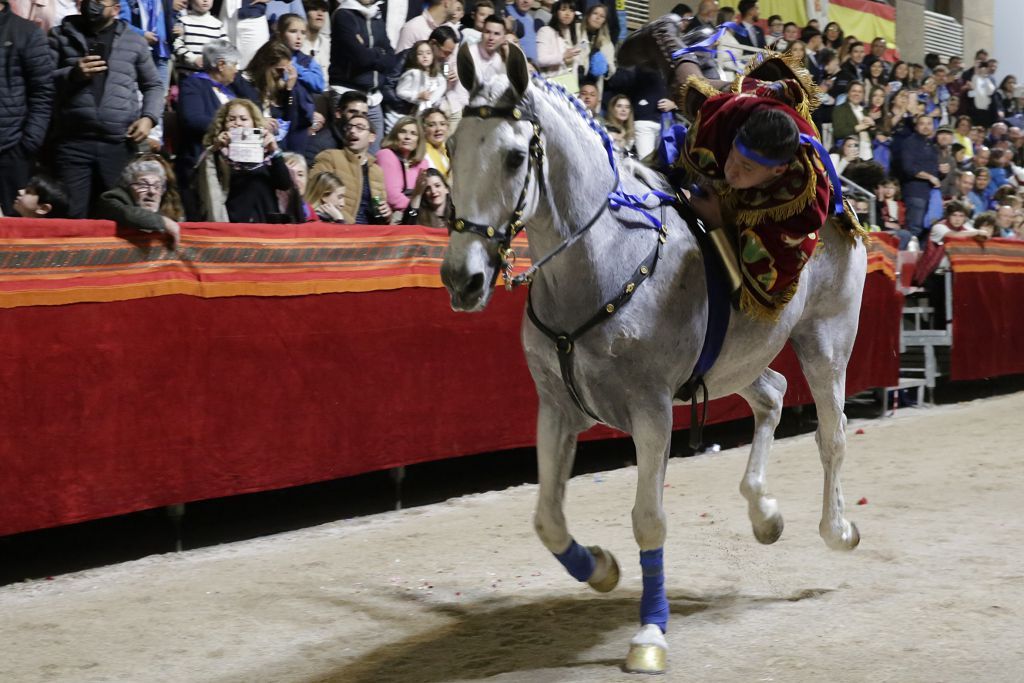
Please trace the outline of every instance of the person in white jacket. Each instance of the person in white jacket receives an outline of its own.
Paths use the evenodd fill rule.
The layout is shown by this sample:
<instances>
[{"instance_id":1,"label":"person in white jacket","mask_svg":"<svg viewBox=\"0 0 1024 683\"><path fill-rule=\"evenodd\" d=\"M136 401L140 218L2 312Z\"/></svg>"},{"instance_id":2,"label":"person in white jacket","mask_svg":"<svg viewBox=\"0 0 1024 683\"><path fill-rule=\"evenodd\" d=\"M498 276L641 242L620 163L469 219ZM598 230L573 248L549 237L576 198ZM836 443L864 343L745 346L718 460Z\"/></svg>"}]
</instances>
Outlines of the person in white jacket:
<instances>
[{"instance_id":1,"label":"person in white jacket","mask_svg":"<svg viewBox=\"0 0 1024 683\"><path fill-rule=\"evenodd\" d=\"M412 115L417 116L428 109L439 106L447 90L447 80L441 71L435 56L434 48L429 41L424 40L416 43L410 48L404 70L396 87L396 95L413 105ZM401 113L388 111L385 117L385 127L387 131L401 117Z\"/></svg>"},{"instance_id":2,"label":"person in white jacket","mask_svg":"<svg viewBox=\"0 0 1024 683\"><path fill-rule=\"evenodd\" d=\"M586 35L577 19L574 2L570 0L560 0L551 8L552 18L550 23L537 31L537 47L538 53L536 64L540 73L547 78L557 78L575 94L578 90L578 80L580 75L586 72L589 54L589 46ZM569 87L568 83L575 81L575 87Z\"/></svg>"},{"instance_id":3,"label":"person in white jacket","mask_svg":"<svg viewBox=\"0 0 1024 683\"><path fill-rule=\"evenodd\" d=\"M990 62L983 62L978 64L974 71L968 96L972 98L973 107L969 114L975 123L987 127L993 123L994 117L991 109L992 97L996 90L996 85L990 74Z\"/></svg>"}]
</instances>

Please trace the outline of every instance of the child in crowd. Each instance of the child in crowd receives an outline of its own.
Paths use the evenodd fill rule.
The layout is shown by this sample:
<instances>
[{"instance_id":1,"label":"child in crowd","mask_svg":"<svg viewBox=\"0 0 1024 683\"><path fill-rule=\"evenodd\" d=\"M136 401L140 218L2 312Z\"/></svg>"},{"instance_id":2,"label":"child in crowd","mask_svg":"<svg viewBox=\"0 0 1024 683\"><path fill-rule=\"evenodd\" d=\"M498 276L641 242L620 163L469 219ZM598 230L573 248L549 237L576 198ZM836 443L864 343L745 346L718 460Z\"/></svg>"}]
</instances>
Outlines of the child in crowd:
<instances>
[{"instance_id":1,"label":"child in crowd","mask_svg":"<svg viewBox=\"0 0 1024 683\"><path fill-rule=\"evenodd\" d=\"M345 223L343 211L345 203L345 189L341 180L336 174L329 172L323 172L315 176L306 191L305 198L314 210L318 220L325 222L338 223Z\"/></svg>"},{"instance_id":2,"label":"child in crowd","mask_svg":"<svg viewBox=\"0 0 1024 683\"><path fill-rule=\"evenodd\" d=\"M68 206L68 197L62 184L55 179L45 175L37 175L32 177L26 187L20 190L14 201L14 209L18 215L24 218L63 218L67 216Z\"/></svg>"},{"instance_id":3,"label":"child in crowd","mask_svg":"<svg viewBox=\"0 0 1024 683\"><path fill-rule=\"evenodd\" d=\"M175 25L173 31L176 36L173 43L174 51L179 71L191 72L203 69L202 52L204 46L212 40L227 40L227 35L222 22L210 13L214 0L190 0L189 9ZM186 74L179 74L179 80L183 79Z\"/></svg>"},{"instance_id":4,"label":"child in crowd","mask_svg":"<svg viewBox=\"0 0 1024 683\"><path fill-rule=\"evenodd\" d=\"M285 14L278 19L276 27L278 39L292 51L292 61L298 73L298 82L309 90L311 94L316 95L321 93L328 87L320 66L311 55L302 52L306 39L308 30L306 20L298 14Z\"/></svg>"},{"instance_id":5,"label":"child in crowd","mask_svg":"<svg viewBox=\"0 0 1024 683\"><path fill-rule=\"evenodd\" d=\"M903 228L905 223L905 205L897 198L898 190L898 182L894 179L888 178L876 189L876 195L878 211L878 221L882 230L894 232Z\"/></svg>"},{"instance_id":6,"label":"child in crowd","mask_svg":"<svg viewBox=\"0 0 1024 683\"><path fill-rule=\"evenodd\" d=\"M397 96L413 105L410 110L411 114L416 115L439 105L447 90L447 80L442 73L435 57L434 49L428 41L418 41L409 50L403 72L396 87ZM399 117L397 113L392 116L396 121ZM392 125L395 121L389 121Z\"/></svg>"},{"instance_id":7,"label":"child in crowd","mask_svg":"<svg viewBox=\"0 0 1024 683\"><path fill-rule=\"evenodd\" d=\"M278 204L281 213L294 219L293 222L310 221L316 221L317 217L311 205L304 198L307 187L308 167L303 155L293 152L285 152L283 156L285 164L288 168L293 183L293 187L287 190L277 190Z\"/></svg>"}]
</instances>

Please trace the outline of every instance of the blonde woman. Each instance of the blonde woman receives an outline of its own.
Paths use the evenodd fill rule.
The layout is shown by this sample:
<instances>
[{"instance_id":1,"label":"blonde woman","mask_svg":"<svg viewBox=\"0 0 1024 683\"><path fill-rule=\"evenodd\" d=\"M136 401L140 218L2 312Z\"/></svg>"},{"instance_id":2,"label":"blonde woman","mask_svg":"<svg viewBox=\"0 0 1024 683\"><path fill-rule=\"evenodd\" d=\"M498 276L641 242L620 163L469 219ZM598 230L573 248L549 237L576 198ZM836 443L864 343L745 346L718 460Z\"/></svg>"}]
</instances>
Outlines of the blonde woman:
<instances>
[{"instance_id":1,"label":"blonde woman","mask_svg":"<svg viewBox=\"0 0 1024 683\"><path fill-rule=\"evenodd\" d=\"M323 222L340 223L345 223L344 213L345 201L345 188L341 179L332 172L324 172L316 175L308 185L306 190L305 199L312 207L318 219Z\"/></svg>"},{"instance_id":2,"label":"blonde woman","mask_svg":"<svg viewBox=\"0 0 1024 683\"><path fill-rule=\"evenodd\" d=\"M635 124L632 104L628 96L619 94L612 97L608 105L606 121L611 125L622 131L622 149L625 154L635 156Z\"/></svg>"},{"instance_id":3,"label":"blonde woman","mask_svg":"<svg viewBox=\"0 0 1024 683\"><path fill-rule=\"evenodd\" d=\"M615 45L609 32L607 7L601 4L596 4L589 8L584 15L583 24L589 47L589 53L587 57L587 76L593 79L598 85L599 92L603 93L604 81L612 77L616 71Z\"/></svg>"},{"instance_id":4,"label":"blonde woman","mask_svg":"<svg viewBox=\"0 0 1024 683\"><path fill-rule=\"evenodd\" d=\"M283 222L276 194L276 190L290 190L293 186L292 176L274 137L266 127L266 123L261 111L252 101L245 99L233 99L220 107L203 141L205 149L198 166L199 191L206 219L214 222L262 223ZM231 131L237 129L258 134L263 156L261 161L244 162L231 158Z\"/></svg>"},{"instance_id":5,"label":"blonde woman","mask_svg":"<svg viewBox=\"0 0 1024 683\"><path fill-rule=\"evenodd\" d=\"M420 173L431 166L426 158L426 142L417 119L407 116L398 119L384 139L381 149L376 156L377 162L383 172L387 201L394 212L401 212L406 209Z\"/></svg>"}]
</instances>

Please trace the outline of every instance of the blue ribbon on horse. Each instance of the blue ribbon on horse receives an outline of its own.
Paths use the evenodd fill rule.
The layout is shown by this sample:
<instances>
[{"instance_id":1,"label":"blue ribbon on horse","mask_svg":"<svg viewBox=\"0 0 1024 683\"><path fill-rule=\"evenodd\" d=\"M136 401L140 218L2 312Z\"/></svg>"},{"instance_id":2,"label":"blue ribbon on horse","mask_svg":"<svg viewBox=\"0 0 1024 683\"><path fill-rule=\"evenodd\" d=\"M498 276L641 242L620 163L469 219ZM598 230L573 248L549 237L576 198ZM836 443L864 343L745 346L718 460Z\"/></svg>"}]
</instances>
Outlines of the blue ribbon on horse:
<instances>
[{"instance_id":1,"label":"blue ribbon on horse","mask_svg":"<svg viewBox=\"0 0 1024 683\"><path fill-rule=\"evenodd\" d=\"M645 217L656 229L661 230L663 226L661 221L647 210L646 202L652 197L659 200L658 205L670 204L675 200L671 195L655 190L639 196L623 192L621 186L609 194L608 198L611 208L615 210L626 208L636 211Z\"/></svg>"},{"instance_id":2,"label":"blue ribbon on horse","mask_svg":"<svg viewBox=\"0 0 1024 683\"><path fill-rule=\"evenodd\" d=\"M661 116L661 124L659 152L660 160L664 168L671 168L677 161L685 144L685 140L688 130L687 126L677 120L671 112L663 112Z\"/></svg>"},{"instance_id":3,"label":"blue ribbon on horse","mask_svg":"<svg viewBox=\"0 0 1024 683\"><path fill-rule=\"evenodd\" d=\"M844 210L843 205L843 198L842 183L839 174L834 165L828 152L819 140L813 135L802 133L800 136L800 142L811 145L814 149L819 157L825 169L833 187L833 211L834 215L842 215Z\"/></svg>"},{"instance_id":4,"label":"blue ribbon on horse","mask_svg":"<svg viewBox=\"0 0 1024 683\"><path fill-rule=\"evenodd\" d=\"M671 58L675 60L685 55L700 52L716 55L719 51L715 46L722 38L728 29L743 37L748 37L748 33L745 27L738 23L734 22L726 22L717 26L715 30L710 36L699 42L680 49L672 53ZM729 55L734 64L737 64L737 60L731 51L725 49L725 53Z\"/></svg>"}]
</instances>

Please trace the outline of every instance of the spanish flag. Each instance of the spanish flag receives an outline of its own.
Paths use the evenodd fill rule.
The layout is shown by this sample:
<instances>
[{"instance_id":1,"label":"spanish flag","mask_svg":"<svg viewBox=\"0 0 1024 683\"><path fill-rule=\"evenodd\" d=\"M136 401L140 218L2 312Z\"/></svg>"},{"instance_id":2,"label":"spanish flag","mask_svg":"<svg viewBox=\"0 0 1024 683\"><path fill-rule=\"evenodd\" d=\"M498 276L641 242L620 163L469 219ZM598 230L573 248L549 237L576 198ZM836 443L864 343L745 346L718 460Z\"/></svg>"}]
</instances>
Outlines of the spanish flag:
<instances>
[{"instance_id":1,"label":"spanish flag","mask_svg":"<svg viewBox=\"0 0 1024 683\"><path fill-rule=\"evenodd\" d=\"M830 21L838 22L846 36L854 35L868 45L875 37L885 37L890 50L895 50L895 8L887 4L864 0L760 0L761 19L777 14L785 21L792 21L804 27L811 16L820 17L824 13Z\"/></svg>"}]
</instances>

